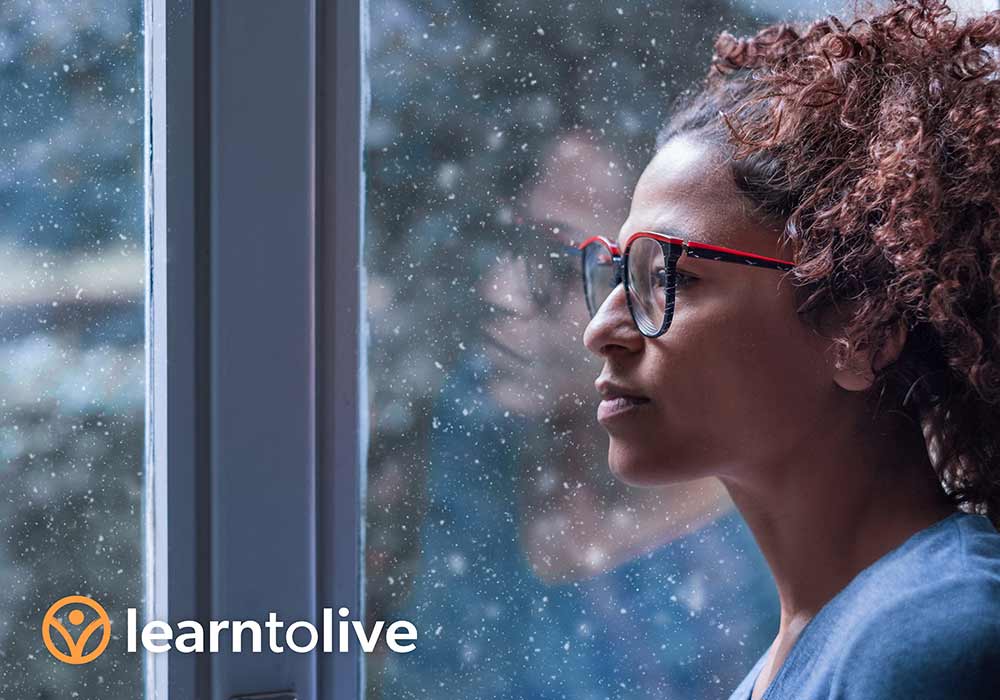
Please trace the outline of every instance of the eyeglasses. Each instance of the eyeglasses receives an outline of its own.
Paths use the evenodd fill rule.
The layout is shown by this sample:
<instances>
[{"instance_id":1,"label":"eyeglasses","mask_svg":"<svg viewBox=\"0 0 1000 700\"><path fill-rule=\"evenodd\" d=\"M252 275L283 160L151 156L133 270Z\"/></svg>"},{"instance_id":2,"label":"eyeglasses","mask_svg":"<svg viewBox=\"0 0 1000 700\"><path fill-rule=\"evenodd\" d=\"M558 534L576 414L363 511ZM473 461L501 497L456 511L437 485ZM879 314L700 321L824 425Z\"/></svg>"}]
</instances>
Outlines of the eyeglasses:
<instances>
[{"instance_id":1,"label":"eyeglasses","mask_svg":"<svg viewBox=\"0 0 1000 700\"><path fill-rule=\"evenodd\" d=\"M581 252L584 292L591 319L595 315L605 300L620 283L624 283L627 304L635 325L644 336L654 338L663 335L669 328L675 308L675 296L679 275L675 265L683 253L694 258L741 264L770 269L788 271L795 267L791 262L708 244L688 241L654 232L640 231L629 237L622 256L616 244L602 236L593 236L577 246Z\"/></svg>"}]
</instances>

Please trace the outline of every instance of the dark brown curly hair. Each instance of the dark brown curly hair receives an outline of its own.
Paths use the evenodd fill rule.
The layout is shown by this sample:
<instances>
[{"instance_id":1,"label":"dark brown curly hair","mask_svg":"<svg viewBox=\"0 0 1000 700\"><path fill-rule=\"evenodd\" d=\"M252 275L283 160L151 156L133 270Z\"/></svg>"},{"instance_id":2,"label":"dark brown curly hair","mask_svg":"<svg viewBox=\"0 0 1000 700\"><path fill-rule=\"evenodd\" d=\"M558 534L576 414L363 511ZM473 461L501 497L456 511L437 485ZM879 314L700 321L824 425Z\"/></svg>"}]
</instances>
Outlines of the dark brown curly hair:
<instances>
[{"instance_id":1,"label":"dark brown curly hair","mask_svg":"<svg viewBox=\"0 0 1000 700\"><path fill-rule=\"evenodd\" d=\"M815 321L824 309L850 309L835 339L841 364L862 349L880 347L905 324L908 338L897 360L877 373L872 393L880 402L909 415L921 426L942 485L957 503L1000 524L1000 73L1000 11L960 21L943 1L894 0L888 8L872 11L848 24L833 16L805 26L773 25L746 39L720 34L706 84L684 98L657 139L658 148L677 135L692 132L730 147L733 180L765 220L785 226L782 235L793 246L799 311Z\"/></svg>"}]
</instances>

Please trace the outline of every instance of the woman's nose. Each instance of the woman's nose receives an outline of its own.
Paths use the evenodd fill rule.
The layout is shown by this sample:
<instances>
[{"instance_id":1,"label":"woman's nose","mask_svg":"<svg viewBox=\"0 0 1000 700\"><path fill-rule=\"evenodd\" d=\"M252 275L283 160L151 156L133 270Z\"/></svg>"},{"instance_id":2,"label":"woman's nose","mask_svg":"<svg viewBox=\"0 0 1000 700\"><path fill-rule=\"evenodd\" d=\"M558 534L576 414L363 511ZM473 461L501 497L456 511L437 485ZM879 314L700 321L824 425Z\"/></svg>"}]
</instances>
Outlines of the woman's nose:
<instances>
[{"instance_id":1,"label":"woman's nose","mask_svg":"<svg viewBox=\"0 0 1000 700\"><path fill-rule=\"evenodd\" d=\"M640 350L645 339L635 326L628 308L623 284L618 284L606 299L586 327L583 338L584 346L597 356L606 356L616 351L633 352Z\"/></svg>"}]
</instances>

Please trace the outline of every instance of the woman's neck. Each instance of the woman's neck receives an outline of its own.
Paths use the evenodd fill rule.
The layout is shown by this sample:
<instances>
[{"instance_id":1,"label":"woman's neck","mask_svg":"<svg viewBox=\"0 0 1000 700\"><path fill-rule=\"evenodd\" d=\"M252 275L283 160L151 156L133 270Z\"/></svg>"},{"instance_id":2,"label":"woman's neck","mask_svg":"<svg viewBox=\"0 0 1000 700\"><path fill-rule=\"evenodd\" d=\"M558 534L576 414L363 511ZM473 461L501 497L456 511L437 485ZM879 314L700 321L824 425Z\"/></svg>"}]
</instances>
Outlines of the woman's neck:
<instances>
[{"instance_id":1,"label":"woman's neck","mask_svg":"<svg viewBox=\"0 0 1000 700\"><path fill-rule=\"evenodd\" d=\"M779 593L782 630L797 630L861 571L914 534L954 512L935 475L922 435L907 417L898 415L881 415L877 420L829 421L786 453L791 456L772 465L720 477L746 521L772 570Z\"/></svg>"}]
</instances>

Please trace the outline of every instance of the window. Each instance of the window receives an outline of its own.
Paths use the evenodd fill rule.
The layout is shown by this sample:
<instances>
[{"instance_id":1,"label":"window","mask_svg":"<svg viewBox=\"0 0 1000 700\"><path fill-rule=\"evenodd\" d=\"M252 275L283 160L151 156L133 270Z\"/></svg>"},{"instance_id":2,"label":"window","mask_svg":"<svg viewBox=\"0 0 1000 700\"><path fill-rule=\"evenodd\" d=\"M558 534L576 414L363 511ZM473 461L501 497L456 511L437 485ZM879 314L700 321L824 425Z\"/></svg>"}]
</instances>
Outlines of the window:
<instances>
[{"instance_id":1,"label":"window","mask_svg":"<svg viewBox=\"0 0 1000 700\"><path fill-rule=\"evenodd\" d=\"M142 667L138 659L114 653L82 668L56 664L43 647L38 628L45 610L63 596L83 593L101 602L109 611L113 625L124 625L125 607L143 605L144 386L144 238L143 7L138 0L56 4L11 0L0 15L0 78L6 98L0 104L3 164L0 168L0 428L3 539L0 543L0 646L3 650L0 697L68 697L75 695L125 700L142 696Z\"/></svg>"},{"instance_id":2,"label":"window","mask_svg":"<svg viewBox=\"0 0 1000 700\"><path fill-rule=\"evenodd\" d=\"M607 471L607 435L596 422L593 383L602 365L582 348L581 337L588 319L571 244L598 233L614 239L627 215L630 194L675 96L700 81L709 64L714 37L723 29L740 36L779 19L808 19L849 10L850 3L809 3L796 0L620 3L534 0L506 3L370 0L370 49L367 62L372 98L365 143L367 305L371 327L368 367L372 446L368 456L365 589L369 619L412 619L422 639L414 653L367 657L366 698L503 697L550 698L726 698L771 642L779 615L772 579L747 527L714 481L651 490L626 488ZM967 2L958 9L980 11L996 3Z\"/></svg>"},{"instance_id":3,"label":"window","mask_svg":"<svg viewBox=\"0 0 1000 700\"><path fill-rule=\"evenodd\" d=\"M183 0L91 0L72 5L7 0L0 22L4 166L0 167L0 449L4 450L0 554L0 697L203 698L580 698L725 697L771 638L778 614L770 576L743 523L713 482L642 491L626 488L607 471L605 432L593 421L596 362L579 342L587 319L571 244L594 232L614 236L673 96L700 79L718 31L748 32L765 22L823 11L800 0L585 2L434 0L284 0L280 3ZM140 608L146 620L320 620L323 608L348 607L354 620L412 620L421 635L415 652L359 654L126 654L122 635L126 607ZM53 601L72 593L89 594L107 607L116 631L110 652L85 667L53 664L39 640L40 617Z\"/></svg>"},{"instance_id":4,"label":"window","mask_svg":"<svg viewBox=\"0 0 1000 700\"><path fill-rule=\"evenodd\" d=\"M365 140L367 301L371 327L368 371L372 428L368 468L366 583L369 619L411 619L422 641L411 654L368 656L366 698L498 697L585 698L726 697L770 642L779 612L771 578L747 528L714 482L648 490L626 488L608 472L606 435L594 418L598 362L581 347L587 316L571 244L596 233L615 238L627 213L631 188L647 160L672 98L703 77L717 32L745 33L778 15L816 8L802 3L527 2L500 3L370 0L371 40L368 62L372 99Z\"/></svg>"}]
</instances>

